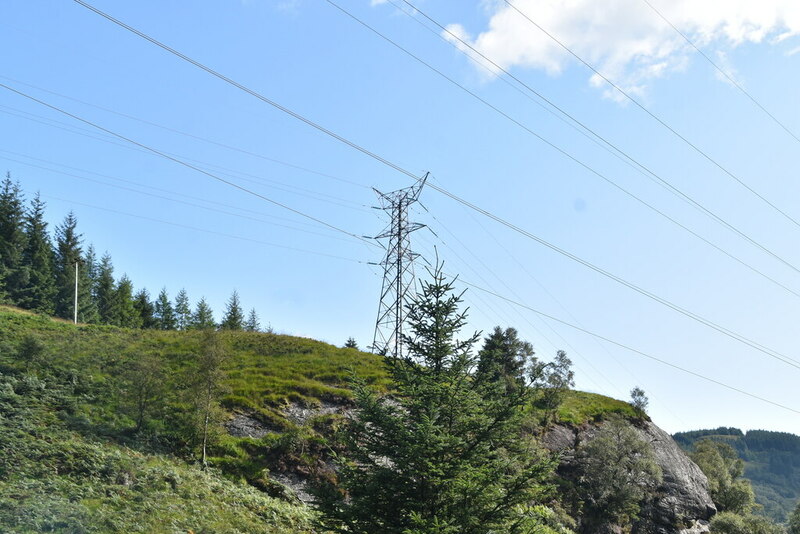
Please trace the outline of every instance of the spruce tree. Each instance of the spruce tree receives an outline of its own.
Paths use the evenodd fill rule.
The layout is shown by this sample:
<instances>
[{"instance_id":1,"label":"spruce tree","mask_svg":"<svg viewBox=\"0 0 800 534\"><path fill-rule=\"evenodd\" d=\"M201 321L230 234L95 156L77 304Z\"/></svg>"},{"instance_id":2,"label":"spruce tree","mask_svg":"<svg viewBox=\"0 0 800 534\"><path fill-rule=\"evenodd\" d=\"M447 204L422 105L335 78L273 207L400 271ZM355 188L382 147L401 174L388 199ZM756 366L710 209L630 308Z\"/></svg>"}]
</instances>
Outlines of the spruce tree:
<instances>
[{"instance_id":1,"label":"spruce tree","mask_svg":"<svg viewBox=\"0 0 800 534\"><path fill-rule=\"evenodd\" d=\"M317 497L325 519L325 527L338 532L400 534L487 534L493 532L537 532L538 519L532 508L548 499L551 489L547 484L555 462L522 432L522 416L531 398L530 389L521 387L509 392L498 383L474 381L472 373L477 362L470 350L478 335L459 341L455 336L466 323L466 314L459 311L461 300L438 267L406 310L412 335L403 337L409 356L385 359L391 381L392 400L380 397L364 383L355 383L357 408L342 437L346 448L338 460L338 487L323 487Z\"/></svg>"},{"instance_id":2,"label":"spruce tree","mask_svg":"<svg viewBox=\"0 0 800 534\"><path fill-rule=\"evenodd\" d=\"M249 313L247 320L245 323L244 328L247 331L252 332L256 332L260 331L260 322L255 308L252 308Z\"/></svg>"},{"instance_id":3,"label":"spruce tree","mask_svg":"<svg viewBox=\"0 0 800 534\"><path fill-rule=\"evenodd\" d=\"M114 292L114 296L116 315L113 324L127 328L141 328L141 319L134 303L133 292L133 283L124 273L118 282Z\"/></svg>"},{"instance_id":4,"label":"spruce tree","mask_svg":"<svg viewBox=\"0 0 800 534\"><path fill-rule=\"evenodd\" d=\"M135 294L133 298L133 304L137 314L140 327L144 329L152 329L158 327L158 322L155 316L155 307L146 288L143 288Z\"/></svg>"},{"instance_id":5,"label":"spruce tree","mask_svg":"<svg viewBox=\"0 0 800 534\"><path fill-rule=\"evenodd\" d=\"M202 330L213 329L217 327L213 316L213 311L207 303L204 297L201 297L200 301L198 302L190 324L190 328Z\"/></svg>"},{"instance_id":6,"label":"spruce tree","mask_svg":"<svg viewBox=\"0 0 800 534\"><path fill-rule=\"evenodd\" d=\"M75 271L77 262L79 276L82 269L80 262L82 258L81 241L81 236L77 231L77 219L71 210L60 225L56 227L55 265L56 283L57 291L55 301L55 315L67 319L73 318L74 314L75 284ZM79 280L78 289L78 307L79 311L90 304L91 296L91 288Z\"/></svg>"},{"instance_id":7,"label":"spruce tree","mask_svg":"<svg viewBox=\"0 0 800 534\"><path fill-rule=\"evenodd\" d=\"M79 302L79 321L85 323L98 323L100 320L97 304L97 295L96 291L97 287L98 265L96 254L93 246L89 245L84 255L79 272L79 281L80 287L88 289L89 297L85 302Z\"/></svg>"},{"instance_id":8,"label":"spruce tree","mask_svg":"<svg viewBox=\"0 0 800 534\"><path fill-rule=\"evenodd\" d=\"M155 307L154 314L156 322L156 327L162 330L174 330L177 326L177 322L174 310L168 296L166 288L162 288L155 302Z\"/></svg>"},{"instance_id":9,"label":"spruce tree","mask_svg":"<svg viewBox=\"0 0 800 534\"><path fill-rule=\"evenodd\" d=\"M0 302L7 299L14 303L18 303L24 279L23 266L23 257L26 244L25 228L26 218L22 193L19 183L11 181L11 177L9 173L0 186Z\"/></svg>"},{"instance_id":10,"label":"spruce tree","mask_svg":"<svg viewBox=\"0 0 800 534\"><path fill-rule=\"evenodd\" d=\"M235 289L227 304L225 313L222 321L220 325L220 329L231 330L242 330L244 325L244 315L239 300L238 292Z\"/></svg>"},{"instance_id":11,"label":"spruce tree","mask_svg":"<svg viewBox=\"0 0 800 534\"><path fill-rule=\"evenodd\" d=\"M44 219L45 204L37 193L32 201L26 217L25 231L27 240L23 255L24 273L18 298L18 304L22 307L47 314L52 314L54 309L54 300L56 292L54 271L53 270L54 254L52 246L47 230L47 224Z\"/></svg>"},{"instance_id":12,"label":"spruce tree","mask_svg":"<svg viewBox=\"0 0 800 534\"><path fill-rule=\"evenodd\" d=\"M104 324L116 324L116 319L118 315L117 308L117 301L115 297L115 282L113 274L113 266L110 255L106 252L101 259L97 269L95 289L95 294L100 322Z\"/></svg>"},{"instance_id":13,"label":"spruce tree","mask_svg":"<svg viewBox=\"0 0 800 534\"><path fill-rule=\"evenodd\" d=\"M176 325L179 330L184 330L190 327L192 320L192 315L190 303L187 293L185 289L181 289L176 296L174 309L176 320Z\"/></svg>"}]
</instances>

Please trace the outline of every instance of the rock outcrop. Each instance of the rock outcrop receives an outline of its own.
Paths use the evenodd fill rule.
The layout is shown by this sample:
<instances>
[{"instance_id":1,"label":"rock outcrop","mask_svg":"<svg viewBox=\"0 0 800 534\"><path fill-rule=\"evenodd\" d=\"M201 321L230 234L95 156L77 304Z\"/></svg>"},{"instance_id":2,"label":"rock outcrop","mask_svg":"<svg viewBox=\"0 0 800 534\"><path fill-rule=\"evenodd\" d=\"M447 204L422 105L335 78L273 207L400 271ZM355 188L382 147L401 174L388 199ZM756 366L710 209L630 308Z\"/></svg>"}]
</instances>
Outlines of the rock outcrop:
<instances>
[{"instance_id":1,"label":"rock outcrop","mask_svg":"<svg viewBox=\"0 0 800 534\"><path fill-rule=\"evenodd\" d=\"M708 521L717 512L708 492L708 481L697 465L693 463L668 434L650 422L645 421L633 426L642 439L651 444L655 458L663 473L663 481L652 500L643 505L639 519L632 529L633 534L697 534L708 532ZM569 477L575 473L575 454L580 444L592 439L600 429L602 423L574 428L562 425L555 425L543 436L543 444L550 450L560 452L562 460L559 470L562 476ZM612 527L608 532L615 532Z\"/></svg>"}]
</instances>

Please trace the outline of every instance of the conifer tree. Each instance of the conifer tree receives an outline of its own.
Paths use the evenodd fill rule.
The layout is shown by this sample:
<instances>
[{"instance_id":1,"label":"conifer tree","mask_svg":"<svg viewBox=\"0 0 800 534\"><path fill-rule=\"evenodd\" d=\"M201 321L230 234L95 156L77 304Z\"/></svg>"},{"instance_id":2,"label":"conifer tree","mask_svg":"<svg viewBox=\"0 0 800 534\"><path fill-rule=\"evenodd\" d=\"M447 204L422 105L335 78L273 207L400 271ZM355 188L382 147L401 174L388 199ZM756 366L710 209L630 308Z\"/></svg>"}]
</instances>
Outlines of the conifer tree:
<instances>
[{"instance_id":1,"label":"conifer tree","mask_svg":"<svg viewBox=\"0 0 800 534\"><path fill-rule=\"evenodd\" d=\"M227 304L225 313L222 321L220 325L220 329L231 330L242 330L244 325L244 315L239 300L238 292L235 289Z\"/></svg>"},{"instance_id":2,"label":"conifer tree","mask_svg":"<svg viewBox=\"0 0 800 534\"><path fill-rule=\"evenodd\" d=\"M497 325L491 335L485 339L483 347L480 351L476 375L476 379L498 382L503 382L506 387L512 389L524 384L526 367L534 356L534 350L530 343L519 339L517 330L513 328L508 328L504 330Z\"/></svg>"},{"instance_id":3,"label":"conifer tree","mask_svg":"<svg viewBox=\"0 0 800 534\"><path fill-rule=\"evenodd\" d=\"M79 263L82 258L81 241L81 236L77 231L77 219L71 210L60 225L56 227L55 265L56 283L55 314L61 318L71 319L74 315L75 281L76 262L78 264L78 274L80 275L82 268ZM78 307L79 311L90 305L91 295L91 288L86 283L86 278L78 281Z\"/></svg>"},{"instance_id":4,"label":"conifer tree","mask_svg":"<svg viewBox=\"0 0 800 534\"><path fill-rule=\"evenodd\" d=\"M154 314L156 322L156 327L162 330L172 330L176 329L176 317L170 300L168 296L166 288L162 288L155 302L155 307Z\"/></svg>"},{"instance_id":5,"label":"conifer tree","mask_svg":"<svg viewBox=\"0 0 800 534\"><path fill-rule=\"evenodd\" d=\"M186 291L182 288L176 296L174 309L176 320L176 325L179 330L184 330L190 327L192 320L192 313L189 299Z\"/></svg>"},{"instance_id":6,"label":"conifer tree","mask_svg":"<svg viewBox=\"0 0 800 534\"><path fill-rule=\"evenodd\" d=\"M350 348L358 350L358 345L356 341L353 337L349 337L344 345L344 348Z\"/></svg>"},{"instance_id":7,"label":"conifer tree","mask_svg":"<svg viewBox=\"0 0 800 534\"><path fill-rule=\"evenodd\" d=\"M7 298L14 303L18 303L23 281L22 265L26 239L24 228L26 219L24 205L24 201L19 183L11 181L10 172L0 186L0 302Z\"/></svg>"},{"instance_id":8,"label":"conifer tree","mask_svg":"<svg viewBox=\"0 0 800 534\"><path fill-rule=\"evenodd\" d=\"M141 320L134 303L133 292L133 284L126 274L123 274L117 284L114 294L116 313L114 324L127 328L141 328Z\"/></svg>"},{"instance_id":9,"label":"conifer tree","mask_svg":"<svg viewBox=\"0 0 800 534\"><path fill-rule=\"evenodd\" d=\"M80 287L87 288L90 297L84 302L79 302L79 321L85 323L98 323L100 320L97 304L97 287L98 263L95 250L93 246L89 245L84 255L79 272L79 281Z\"/></svg>"},{"instance_id":10,"label":"conifer tree","mask_svg":"<svg viewBox=\"0 0 800 534\"><path fill-rule=\"evenodd\" d=\"M133 304L137 314L140 327L144 329L148 329L157 328L158 322L154 315L155 313L155 307L146 288L143 288L135 294L133 298Z\"/></svg>"},{"instance_id":11,"label":"conifer tree","mask_svg":"<svg viewBox=\"0 0 800 534\"><path fill-rule=\"evenodd\" d=\"M54 299L56 291L53 268L54 254L52 246L47 230L47 224L44 219L45 204L37 193L32 201L26 217L25 231L27 241L23 256L24 274L18 299L18 304L23 307L51 315L54 308Z\"/></svg>"},{"instance_id":12,"label":"conifer tree","mask_svg":"<svg viewBox=\"0 0 800 534\"><path fill-rule=\"evenodd\" d=\"M477 361L471 350L479 335L457 341L456 335L466 322L466 314L459 311L460 295L454 294L452 282L446 281L439 266L407 308L411 335L403 337L409 356L385 359L391 380L392 401L380 397L363 382L355 385L357 407L354 418L348 422L344 436L345 450L338 464L338 487L320 491L318 500L327 528L338 532L400 534L484 534L494 532L549 532L538 528L538 521L532 507L545 501L550 490L546 482L555 464L529 437L523 436L521 429L523 412L531 397L529 388L517 388L512 393L492 382L475 382L471 376Z\"/></svg>"},{"instance_id":13,"label":"conifer tree","mask_svg":"<svg viewBox=\"0 0 800 534\"><path fill-rule=\"evenodd\" d=\"M201 297L200 301L198 302L190 324L190 328L204 330L217 328L213 315L213 311L207 303L204 297Z\"/></svg>"},{"instance_id":14,"label":"conifer tree","mask_svg":"<svg viewBox=\"0 0 800 534\"><path fill-rule=\"evenodd\" d=\"M244 328L247 331L252 332L256 332L260 331L260 322L255 308L252 308L249 313L247 320L245 323Z\"/></svg>"},{"instance_id":15,"label":"conifer tree","mask_svg":"<svg viewBox=\"0 0 800 534\"><path fill-rule=\"evenodd\" d=\"M101 259L97 269L95 290L98 312L101 324L114 324L118 315L117 308L117 302L115 296L115 282L113 274L113 266L110 255L106 252Z\"/></svg>"}]
</instances>

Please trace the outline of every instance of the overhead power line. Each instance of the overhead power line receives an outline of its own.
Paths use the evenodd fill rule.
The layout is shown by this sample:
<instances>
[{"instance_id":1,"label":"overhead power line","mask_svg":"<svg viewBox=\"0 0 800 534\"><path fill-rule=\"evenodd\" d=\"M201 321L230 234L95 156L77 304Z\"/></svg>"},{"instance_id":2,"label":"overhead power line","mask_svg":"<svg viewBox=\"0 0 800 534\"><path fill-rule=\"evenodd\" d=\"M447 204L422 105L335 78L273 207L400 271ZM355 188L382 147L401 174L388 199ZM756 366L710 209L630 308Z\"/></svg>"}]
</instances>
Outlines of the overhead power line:
<instances>
[{"instance_id":1,"label":"overhead power line","mask_svg":"<svg viewBox=\"0 0 800 534\"><path fill-rule=\"evenodd\" d=\"M678 28L655 7L647 0L641 0L677 33L694 49L712 66L756 106L774 122L796 141L800 143L800 138L773 114L769 111L738 82L715 62L684 33Z\"/></svg>"},{"instance_id":2,"label":"overhead power line","mask_svg":"<svg viewBox=\"0 0 800 534\"><path fill-rule=\"evenodd\" d=\"M213 179L296 214L334 230L362 241L369 241L362 237L308 214L230 181L161 151L110 130L86 119L82 118L56 106L50 104L4 84L0 83L0 87L81 122L136 146L195 171L203 174Z\"/></svg>"},{"instance_id":3,"label":"overhead power line","mask_svg":"<svg viewBox=\"0 0 800 534\"><path fill-rule=\"evenodd\" d=\"M243 154L308 173L331 179L366 189L371 189L367 185L345 178L316 170L274 158L235 146L177 129L132 115L101 106L38 86L0 75L0 79L4 79L13 83L34 89L115 115L132 120L170 132Z\"/></svg>"},{"instance_id":4,"label":"overhead power line","mask_svg":"<svg viewBox=\"0 0 800 534\"><path fill-rule=\"evenodd\" d=\"M69 177L132 192L152 198L156 198L183 205L269 225L317 236L350 242L351 240L343 236L327 234L286 224L279 223L248 215L237 213L195 203L141 190L123 185L112 183L98 179L91 178L78 174L62 171L0 155L0 159L20 164ZM111 177L105 177L109 179L138 186L143 188L159 190L173 195L180 196L214 204L223 205L208 200L148 186L137 182ZM225 206L233 209L240 209L234 206ZM82 171L86 173L95 174L88 171ZM1 149L0 152L8 152ZM55 165L59 164L48 162Z\"/></svg>"},{"instance_id":5,"label":"overhead power line","mask_svg":"<svg viewBox=\"0 0 800 534\"><path fill-rule=\"evenodd\" d=\"M566 251L490 212L477 206L434 184L429 184L430 188L435 190L452 199L526 237L630 289L720 333L772 358L791 366L800 369L800 362L723 327L699 315L689 311L577 256ZM75 1L118 25L171 53L270 105L364 154L405 175L418 180L418 176L406 169L352 141L252 90L177 51L80 0ZM7 87L0 83L0 87Z\"/></svg>"},{"instance_id":6,"label":"overhead power line","mask_svg":"<svg viewBox=\"0 0 800 534\"><path fill-rule=\"evenodd\" d=\"M517 306L535 313L540 316L586 334L602 341L609 343L638 355L709 382L738 393L800 415L800 410L785 405L748 392L697 372L692 371L627 345L604 336L526 305L515 300L496 293L459 278L460 282L475 289L486 293Z\"/></svg>"},{"instance_id":7,"label":"overhead power line","mask_svg":"<svg viewBox=\"0 0 800 534\"><path fill-rule=\"evenodd\" d=\"M399 0L436 26L443 32L450 36L453 40L443 39L464 55L470 56L452 41L457 41L523 87L580 128L601 142L601 146L630 165L652 181L727 229L800 274L799 269L697 201L574 116L509 71L407 0ZM759 275L799 296L795 291L791 290L740 259L707 240L639 198L562 149L534 134L538 138L627 195L691 234ZM336 7L404 52L450 81L482 102L488 105L484 100L428 64L373 28L340 7ZM509 118L506 114L489 104L492 109ZM389 0L394 6L396 0ZM410 18L418 20L407 13ZM325 0L334 5L331 0Z\"/></svg>"},{"instance_id":8,"label":"overhead power line","mask_svg":"<svg viewBox=\"0 0 800 534\"><path fill-rule=\"evenodd\" d=\"M787 213L750 186L743 180L724 166L662 119L643 105L636 99L594 67L556 37L536 22L528 15L517 7L511 0L503 0L507 5L541 31L581 63L588 68L636 106L699 154L759 199L796 226L800 228L800 222Z\"/></svg>"}]
</instances>

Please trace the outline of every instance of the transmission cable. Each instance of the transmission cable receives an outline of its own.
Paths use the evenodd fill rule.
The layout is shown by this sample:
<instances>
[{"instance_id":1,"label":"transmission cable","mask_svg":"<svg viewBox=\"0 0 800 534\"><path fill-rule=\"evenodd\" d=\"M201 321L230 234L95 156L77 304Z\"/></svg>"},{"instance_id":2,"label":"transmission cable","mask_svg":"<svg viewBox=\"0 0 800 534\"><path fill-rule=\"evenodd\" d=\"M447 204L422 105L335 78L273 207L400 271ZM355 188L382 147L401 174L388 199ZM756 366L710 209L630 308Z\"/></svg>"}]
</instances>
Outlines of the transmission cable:
<instances>
[{"instance_id":1,"label":"transmission cable","mask_svg":"<svg viewBox=\"0 0 800 534\"><path fill-rule=\"evenodd\" d=\"M336 231L363 241L367 241L364 237L354 234L334 225L256 192L242 186L175 157L105 128L95 123L77 116L67 111L4 84L0 82L0 87L81 122L134 145L207 176L222 183L240 190L253 196L320 224Z\"/></svg>"},{"instance_id":2,"label":"transmission cable","mask_svg":"<svg viewBox=\"0 0 800 534\"><path fill-rule=\"evenodd\" d=\"M367 264L367 262L346 257L317 251L299 248L255 239L242 236L204 229L184 224L150 217L86 203L62 198L56 196L41 194L42 197L81 206L149 221L157 223L191 230L233 239L245 241L277 248L317 255L350 262L362 264Z\"/></svg>"},{"instance_id":3,"label":"transmission cable","mask_svg":"<svg viewBox=\"0 0 800 534\"><path fill-rule=\"evenodd\" d=\"M672 368L733 391L772 405L795 413L800 414L800 410L795 409L771 400L759 396L696 372L690 370L632 347L566 321L541 311L515 300L496 293L459 278L459 281L465 285L488 294L534 313L558 323L629 351Z\"/></svg>"},{"instance_id":4,"label":"transmission cable","mask_svg":"<svg viewBox=\"0 0 800 534\"><path fill-rule=\"evenodd\" d=\"M794 139L795 141L800 142L800 138L775 116L769 111L738 82L715 62L684 33L678 28L647 0L641 0L654 12L677 33L713 67L721 74L735 87L772 120Z\"/></svg>"},{"instance_id":5,"label":"transmission cable","mask_svg":"<svg viewBox=\"0 0 800 534\"><path fill-rule=\"evenodd\" d=\"M607 83L626 98L690 147L759 199L796 226L800 227L800 222L791 216L758 192L712 157L643 105L635 98L604 75L593 66L572 50L561 41L537 23L529 16L518 8L509 0L501 0L532 24Z\"/></svg>"},{"instance_id":6,"label":"transmission cable","mask_svg":"<svg viewBox=\"0 0 800 534\"><path fill-rule=\"evenodd\" d=\"M659 215L688 233L769 281L798 297L800 293L779 282L762 271L733 255L636 195L629 191L566 150L550 141L499 108L411 52L335 3L331 0L325 0L330 4L355 21L431 70L446 80L550 147L632 199ZM688 200L717 220L722 224L755 246L790 268L800 275L800 269L759 243L694 201L690 197L683 195ZM668 182L664 182L667 186L672 187Z\"/></svg>"},{"instance_id":7,"label":"transmission cable","mask_svg":"<svg viewBox=\"0 0 800 534\"><path fill-rule=\"evenodd\" d=\"M176 199L118 184L109 183L102 180L58 170L18 160L5 156L0 155L0 159L20 164L69 177L132 192L152 198L156 198L183 205L265 224L317 236L350 242L351 240L343 236L325 234L320 232L265 220L260 218L232 212L183 200ZM133 184L140 187L151 188L146 185L131 181L108 177L112 179ZM180 196L187 196L169 191L165 192ZM204 199L198 199L204 202L210 202Z\"/></svg>"},{"instance_id":8,"label":"transmission cable","mask_svg":"<svg viewBox=\"0 0 800 534\"><path fill-rule=\"evenodd\" d=\"M800 369L799 362L774 350L750 340L740 335L641 288L601 268L566 251L490 212L481 208L430 182L429 187L456 201L537 242L566 257L583 265L608 278L700 323L790 366ZM419 180L418 176L406 169L305 117L252 90L175 50L164 44L93 7L82 0L73 0L116 24L230 84L354 149L415 180ZM0 83L0 87L8 87ZM345 231L347 235L355 235Z\"/></svg>"},{"instance_id":9,"label":"transmission cable","mask_svg":"<svg viewBox=\"0 0 800 534\"><path fill-rule=\"evenodd\" d=\"M611 153L620 158L649 179L734 233L800 274L800 270L694 199L581 121L477 49L407 0L400 0L446 33L522 86L568 119L603 143ZM706 243L761 276L782 287L787 288L737 257L727 252L666 215L580 161L560 148L547 141L520 124L515 119L511 120L559 152L601 178L611 185ZM411 53L373 28L340 7L336 6L343 12L424 65L433 70L496 111L510 119L506 114L501 111ZM444 39L458 51L468 56L465 51L452 42ZM395 6L395 0L387 0ZM787 290L798 296L800 295L792 290Z\"/></svg>"},{"instance_id":10,"label":"transmission cable","mask_svg":"<svg viewBox=\"0 0 800 534\"><path fill-rule=\"evenodd\" d=\"M132 120L167 131L233 151L312 174L331 179L370 190L370 187L361 183L277 159L258 153L207 138L134 116L101 106L28 83L0 75L0 79L4 79L13 83L31 88L90 107L128 119Z\"/></svg>"}]
</instances>

